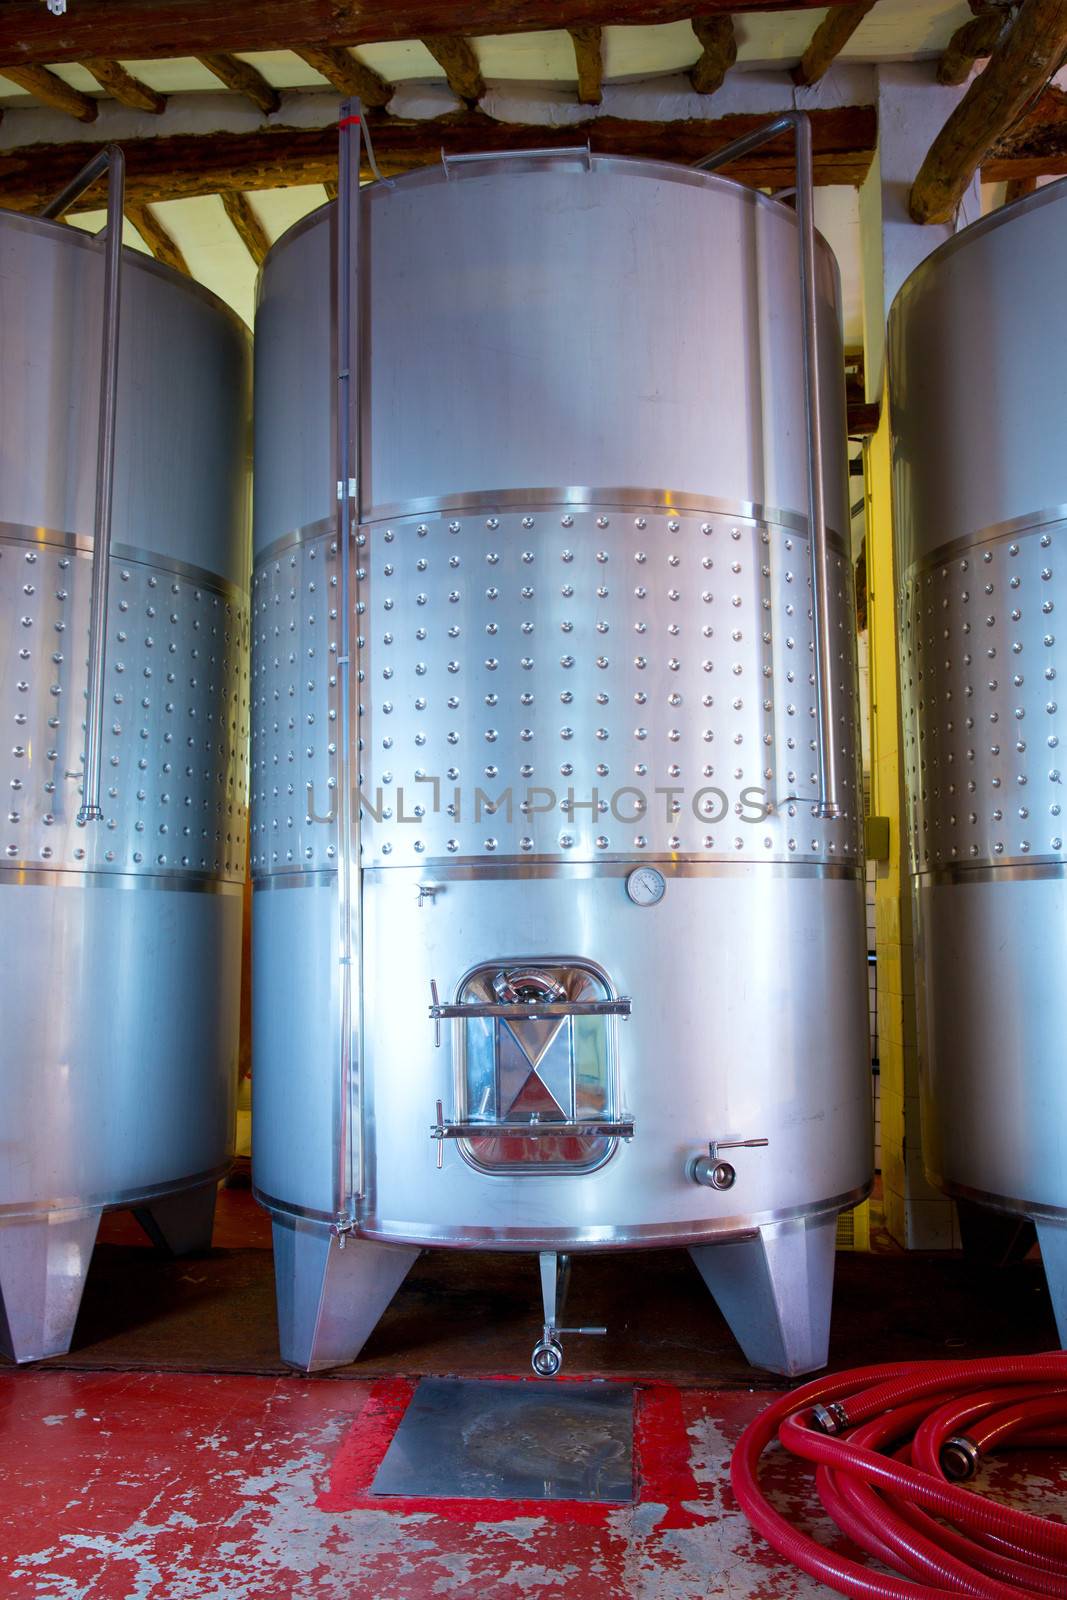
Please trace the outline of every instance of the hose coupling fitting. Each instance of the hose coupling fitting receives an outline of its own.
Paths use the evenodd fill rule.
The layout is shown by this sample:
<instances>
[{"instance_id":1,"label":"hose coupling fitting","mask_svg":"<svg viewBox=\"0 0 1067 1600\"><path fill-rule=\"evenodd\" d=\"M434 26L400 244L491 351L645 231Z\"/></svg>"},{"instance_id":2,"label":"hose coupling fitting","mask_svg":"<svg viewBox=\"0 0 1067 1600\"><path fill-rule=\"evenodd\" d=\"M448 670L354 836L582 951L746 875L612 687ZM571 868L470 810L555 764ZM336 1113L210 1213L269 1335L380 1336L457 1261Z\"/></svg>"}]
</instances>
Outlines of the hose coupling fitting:
<instances>
[{"instance_id":1,"label":"hose coupling fitting","mask_svg":"<svg viewBox=\"0 0 1067 1600\"><path fill-rule=\"evenodd\" d=\"M964 1435L956 1435L945 1440L940 1449L940 1465L947 1479L953 1482L967 1481L975 1475L981 1460L979 1448L972 1439Z\"/></svg>"},{"instance_id":2,"label":"hose coupling fitting","mask_svg":"<svg viewBox=\"0 0 1067 1600\"><path fill-rule=\"evenodd\" d=\"M829 1435L836 1435L845 1431L850 1425L846 1410L840 1402L831 1402L828 1406L821 1403L814 1406L812 1413L812 1423L821 1431Z\"/></svg>"}]
</instances>

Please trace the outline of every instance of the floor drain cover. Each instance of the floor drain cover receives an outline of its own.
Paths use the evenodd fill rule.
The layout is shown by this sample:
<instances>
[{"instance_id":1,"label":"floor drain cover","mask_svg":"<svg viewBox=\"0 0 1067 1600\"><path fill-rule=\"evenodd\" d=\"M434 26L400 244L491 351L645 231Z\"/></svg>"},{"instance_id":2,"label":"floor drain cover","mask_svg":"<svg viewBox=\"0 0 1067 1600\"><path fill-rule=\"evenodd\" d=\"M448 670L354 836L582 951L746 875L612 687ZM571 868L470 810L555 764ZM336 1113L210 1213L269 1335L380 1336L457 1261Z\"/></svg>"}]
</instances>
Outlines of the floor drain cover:
<instances>
[{"instance_id":1,"label":"floor drain cover","mask_svg":"<svg viewBox=\"0 0 1067 1600\"><path fill-rule=\"evenodd\" d=\"M630 1386L611 1383L505 1382L422 1378L376 1475L371 1493L412 1497L580 1501L630 1503L633 1498L633 1392Z\"/></svg>"}]
</instances>

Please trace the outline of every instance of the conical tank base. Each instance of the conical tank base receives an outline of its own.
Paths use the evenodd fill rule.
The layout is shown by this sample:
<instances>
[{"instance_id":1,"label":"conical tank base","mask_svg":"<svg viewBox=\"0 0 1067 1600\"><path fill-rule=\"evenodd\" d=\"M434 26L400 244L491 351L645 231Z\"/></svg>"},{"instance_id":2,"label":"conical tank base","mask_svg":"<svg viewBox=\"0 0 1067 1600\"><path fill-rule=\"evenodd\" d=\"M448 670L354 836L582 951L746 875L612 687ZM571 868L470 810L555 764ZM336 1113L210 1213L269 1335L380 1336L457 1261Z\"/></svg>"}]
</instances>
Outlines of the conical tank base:
<instances>
[{"instance_id":1,"label":"conical tank base","mask_svg":"<svg viewBox=\"0 0 1067 1600\"><path fill-rule=\"evenodd\" d=\"M0 1350L11 1360L21 1363L66 1353L70 1346L101 1213L96 1210L88 1213L52 1213L0 1222Z\"/></svg>"},{"instance_id":2,"label":"conical tank base","mask_svg":"<svg viewBox=\"0 0 1067 1600\"><path fill-rule=\"evenodd\" d=\"M147 1235L157 1247L174 1256L207 1252L211 1246L218 1188L216 1180L207 1184L168 1195L136 1208L134 1214Z\"/></svg>"},{"instance_id":3,"label":"conical tank base","mask_svg":"<svg viewBox=\"0 0 1067 1600\"><path fill-rule=\"evenodd\" d=\"M1060 1347L1067 1349L1067 1221L1037 1218L1036 1223L1037 1235L1054 1314L1056 1320Z\"/></svg>"},{"instance_id":4,"label":"conical tank base","mask_svg":"<svg viewBox=\"0 0 1067 1600\"><path fill-rule=\"evenodd\" d=\"M800 1218L764 1226L750 1238L728 1243L690 1247L690 1253L748 1361L754 1366L792 1377L827 1365L836 1239L836 1214L810 1218Z\"/></svg>"},{"instance_id":5,"label":"conical tank base","mask_svg":"<svg viewBox=\"0 0 1067 1600\"><path fill-rule=\"evenodd\" d=\"M414 1247L386 1245L350 1236L344 1243L324 1225L296 1219L274 1217L273 1234L280 1349L283 1361L304 1371L317 1371L347 1364L356 1358L420 1252Z\"/></svg>"}]
</instances>

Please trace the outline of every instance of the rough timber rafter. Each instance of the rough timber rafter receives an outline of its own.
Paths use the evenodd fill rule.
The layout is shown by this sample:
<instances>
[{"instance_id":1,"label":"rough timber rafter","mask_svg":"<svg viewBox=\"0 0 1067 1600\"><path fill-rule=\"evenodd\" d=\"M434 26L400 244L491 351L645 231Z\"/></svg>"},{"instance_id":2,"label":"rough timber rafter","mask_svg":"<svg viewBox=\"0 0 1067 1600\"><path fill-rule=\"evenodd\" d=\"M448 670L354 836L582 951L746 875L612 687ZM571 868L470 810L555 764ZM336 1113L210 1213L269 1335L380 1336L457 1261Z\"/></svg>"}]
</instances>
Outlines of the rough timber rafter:
<instances>
[{"instance_id":1,"label":"rough timber rafter","mask_svg":"<svg viewBox=\"0 0 1067 1600\"><path fill-rule=\"evenodd\" d=\"M565 8L556 0L391 0L386 6L365 0L260 0L225 5L216 0L79 0L56 18L40 0L5 0L0 7L0 62L41 65L83 60L88 56L133 59L363 44L421 38L438 34L501 34L597 24L653 24L688 20L694 0L567 0ZM703 15L822 8L827 0L700 0Z\"/></svg>"},{"instance_id":2,"label":"rough timber rafter","mask_svg":"<svg viewBox=\"0 0 1067 1600\"><path fill-rule=\"evenodd\" d=\"M302 59L329 82L342 96L359 98L366 108L384 107L394 95L394 88L381 75L353 56L347 49L332 47L306 47L295 51Z\"/></svg>"},{"instance_id":3,"label":"rough timber rafter","mask_svg":"<svg viewBox=\"0 0 1067 1600\"><path fill-rule=\"evenodd\" d=\"M598 25L568 28L574 50L578 80L578 100L580 104L591 105L601 104L602 97L603 60L602 51L602 28Z\"/></svg>"},{"instance_id":4,"label":"rough timber rafter","mask_svg":"<svg viewBox=\"0 0 1067 1600\"><path fill-rule=\"evenodd\" d=\"M444 70L450 88L457 98L472 106L484 95L486 87L474 48L468 39L453 35L424 36L421 42Z\"/></svg>"},{"instance_id":5,"label":"rough timber rafter","mask_svg":"<svg viewBox=\"0 0 1067 1600\"><path fill-rule=\"evenodd\" d=\"M256 266L261 265L270 247L270 239L246 195L238 191L226 191L221 196L224 207L235 229L244 243Z\"/></svg>"},{"instance_id":6,"label":"rough timber rafter","mask_svg":"<svg viewBox=\"0 0 1067 1600\"><path fill-rule=\"evenodd\" d=\"M187 275L191 275L185 258L179 247L148 205L133 204L125 206L125 216L140 235L155 258L161 262Z\"/></svg>"},{"instance_id":7,"label":"rough timber rafter","mask_svg":"<svg viewBox=\"0 0 1067 1600\"><path fill-rule=\"evenodd\" d=\"M337 138L335 125L309 129L274 124L244 133L218 132L207 135L164 135L123 141L127 164L127 193L134 204L235 190L248 191L336 180ZM496 149L515 150L574 144L574 128L501 123L478 111L463 111L423 121L368 113L378 162L387 176L439 161L441 149L454 153ZM599 116L580 125L596 153L650 156L688 164L766 122L762 114L734 114L717 118L658 123ZM812 118L816 182L858 185L868 172L876 143L876 112L869 106L814 110ZM63 145L40 144L0 150L0 205L25 210L40 208L83 164L87 150L84 141ZM793 154L787 137L764 147L729 170L731 176L758 186L777 188L792 182ZM88 193L79 203L83 210L99 206L99 193Z\"/></svg>"},{"instance_id":8,"label":"rough timber rafter","mask_svg":"<svg viewBox=\"0 0 1067 1600\"><path fill-rule=\"evenodd\" d=\"M93 122L99 114L95 98L72 87L56 74L41 66L31 66L21 67L11 66L2 71L4 76L42 103L66 113L83 122Z\"/></svg>"},{"instance_id":9,"label":"rough timber rafter","mask_svg":"<svg viewBox=\"0 0 1067 1600\"><path fill-rule=\"evenodd\" d=\"M265 115L270 115L279 109L281 101L278 92L254 66L229 53L202 53L196 58L228 88L247 97Z\"/></svg>"},{"instance_id":10,"label":"rough timber rafter","mask_svg":"<svg viewBox=\"0 0 1067 1600\"><path fill-rule=\"evenodd\" d=\"M963 24L951 37L939 62L937 76L941 84L955 86L965 83L978 58L988 57L996 46L1006 20L1006 13L998 8L984 11Z\"/></svg>"},{"instance_id":11,"label":"rough timber rafter","mask_svg":"<svg viewBox=\"0 0 1067 1600\"><path fill-rule=\"evenodd\" d=\"M909 210L914 221L922 223L950 221L968 183L993 146L1012 128L1057 69L1067 50L1067 0L1024 0L1011 27L999 43L984 71L974 80L932 144L909 195Z\"/></svg>"},{"instance_id":12,"label":"rough timber rafter","mask_svg":"<svg viewBox=\"0 0 1067 1600\"><path fill-rule=\"evenodd\" d=\"M166 109L167 96L151 88L129 72L116 61L89 57L82 63L106 92L125 106L158 116Z\"/></svg>"},{"instance_id":13,"label":"rough timber rafter","mask_svg":"<svg viewBox=\"0 0 1067 1600\"><path fill-rule=\"evenodd\" d=\"M737 46L732 18L728 16L702 16L691 19L691 25L703 52L690 71L689 77L694 89L700 94L709 95L721 87L727 73L736 60Z\"/></svg>"},{"instance_id":14,"label":"rough timber rafter","mask_svg":"<svg viewBox=\"0 0 1067 1600\"><path fill-rule=\"evenodd\" d=\"M798 85L805 86L813 84L821 79L848 42L868 13L872 10L876 0L853 0L853 2L831 10L817 28L793 76Z\"/></svg>"}]
</instances>

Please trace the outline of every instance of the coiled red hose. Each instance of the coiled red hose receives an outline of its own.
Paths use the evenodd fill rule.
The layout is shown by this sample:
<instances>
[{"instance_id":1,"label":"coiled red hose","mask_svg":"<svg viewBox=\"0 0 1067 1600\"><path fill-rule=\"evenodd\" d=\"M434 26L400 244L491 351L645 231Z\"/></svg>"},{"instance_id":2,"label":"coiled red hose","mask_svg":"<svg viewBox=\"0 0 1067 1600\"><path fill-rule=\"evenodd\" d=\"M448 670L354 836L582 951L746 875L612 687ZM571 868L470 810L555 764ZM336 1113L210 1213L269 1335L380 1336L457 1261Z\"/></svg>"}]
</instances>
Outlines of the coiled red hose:
<instances>
[{"instance_id":1,"label":"coiled red hose","mask_svg":"<svg viewBox=\"0 0 1067 1600\"><path fill-rule=\"evenodd\" d=\"M955 1481L971 1476L984 1457L1005 1446L1067 1447L1067 1351L1045 1355L989 1360L874 1366L818 1379L780 1398L747 1427L732 1456L731 1475L735 1496L749 1520L775 1550L804 1571L843 1594L868 1600L925 1600L959 1593L985 1600L1018 1600L1019 1596L1067 1597L1067 1525L989 1499ZM814 1464L816 1488L825 1510L860 1550L901 1575L895 1577L825 1547L787 1522L768 1500L759 1482L759 1458L775 1438L793 1455Z\"/></svg>"}]
</instances>

